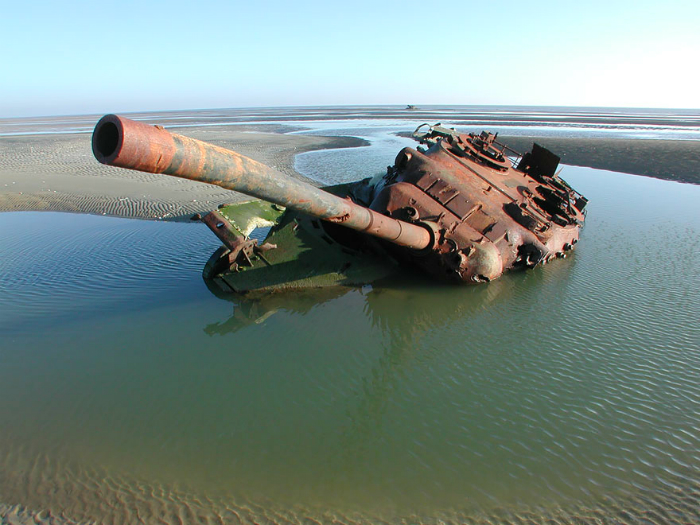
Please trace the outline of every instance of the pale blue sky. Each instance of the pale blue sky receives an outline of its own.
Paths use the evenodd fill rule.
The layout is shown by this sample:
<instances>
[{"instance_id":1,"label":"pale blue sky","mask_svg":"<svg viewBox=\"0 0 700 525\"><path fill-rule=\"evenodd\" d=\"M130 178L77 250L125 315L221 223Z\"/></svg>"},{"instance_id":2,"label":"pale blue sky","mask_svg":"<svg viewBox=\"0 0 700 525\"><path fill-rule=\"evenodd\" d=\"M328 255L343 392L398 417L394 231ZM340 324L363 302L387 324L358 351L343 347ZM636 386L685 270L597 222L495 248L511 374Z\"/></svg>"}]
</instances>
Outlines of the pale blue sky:
<instances>
[{"instance_id":1,"label":"pale blue sky","mask_svg":"<svg viewBox=\"0 0 700 525\"><path fill-rule=\"evenodd\" d=\"M297 1L72 1L0 0L0 117L257 106L387 104L505 104L700 108L700 1L537 1L465 2Z\"/></svg>"}]
</instances>

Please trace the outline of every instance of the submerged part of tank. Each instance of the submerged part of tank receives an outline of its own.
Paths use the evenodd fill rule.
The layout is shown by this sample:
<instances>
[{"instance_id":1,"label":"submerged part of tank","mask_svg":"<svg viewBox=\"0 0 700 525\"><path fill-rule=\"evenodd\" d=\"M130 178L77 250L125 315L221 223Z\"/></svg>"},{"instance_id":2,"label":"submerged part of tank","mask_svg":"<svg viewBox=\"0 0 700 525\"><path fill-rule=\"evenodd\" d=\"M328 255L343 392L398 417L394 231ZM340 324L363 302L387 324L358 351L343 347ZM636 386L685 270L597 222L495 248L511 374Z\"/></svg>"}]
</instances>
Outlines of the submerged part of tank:
<instances>
[{"instance_id":1,"label":"submerged part of tank","mask_svg":"<svg viewBox=\"0 0 700 525\"><path fill-rule=\"evenodd\" d=\"M565 255L578 241L587 201L556 174L560 158L538 145L522 157L497 141L497 136L487 132L464 134L439 126L420 126L414 135L423 145L416 149L404 148L384 175L323 190L284 175L232 151L109 114L99 121L93 135L93 151L99 162L154 173L163 173L217 185L263 199L221 207L201 218L225 245L209 259L203 277L223 290L241 292L361 284L375 281L396 271L398 266L419 268L441 280L463 283L478 283L493 280L510 268L534 266ZM264 239L254 238L261 228L270 228Z\"/></svg>"}]
</instances>

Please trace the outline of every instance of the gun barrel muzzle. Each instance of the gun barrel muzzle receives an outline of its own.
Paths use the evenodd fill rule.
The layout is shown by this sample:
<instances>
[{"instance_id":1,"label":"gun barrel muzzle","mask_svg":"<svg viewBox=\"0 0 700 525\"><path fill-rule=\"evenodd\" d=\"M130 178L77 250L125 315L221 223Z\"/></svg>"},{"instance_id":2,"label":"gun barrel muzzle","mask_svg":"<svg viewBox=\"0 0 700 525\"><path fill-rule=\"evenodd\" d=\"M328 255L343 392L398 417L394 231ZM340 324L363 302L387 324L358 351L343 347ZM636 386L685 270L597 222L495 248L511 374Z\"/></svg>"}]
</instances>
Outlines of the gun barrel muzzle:
<instances>
[{"instance_id":1,"label":"gun barrel muzzle","mask_svg":"<svg viewBox=\"0 0 700 525\"><path fill-rule=\"evenodd\" d=\"M419 251L433 245L433 234L428 228L392 218L331 194L302 181L290 178L267 166L230 150L187 137L169 132L159 126L153 126L111 114L103 117L96 125L92 139L93 152L97 160L104 164L153 173L160 173L215 185L242 193L284 206L306 214L375 236L399 245Z\"/></svg>"}]
</instances>

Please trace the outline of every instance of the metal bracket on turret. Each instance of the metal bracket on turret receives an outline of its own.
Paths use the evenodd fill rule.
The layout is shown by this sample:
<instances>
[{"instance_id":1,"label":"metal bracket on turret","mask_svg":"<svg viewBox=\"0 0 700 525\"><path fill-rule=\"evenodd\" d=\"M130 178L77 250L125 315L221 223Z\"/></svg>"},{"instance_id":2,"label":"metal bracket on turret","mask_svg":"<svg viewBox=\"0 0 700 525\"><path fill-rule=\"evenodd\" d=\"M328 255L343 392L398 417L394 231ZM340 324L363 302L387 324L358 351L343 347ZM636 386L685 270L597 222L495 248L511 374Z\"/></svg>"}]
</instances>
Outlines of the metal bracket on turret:
<instances>
[{"instance_id":1,"label":"metal bracket on turret","mask_svg":"<svg viewBox=\"0 0 700 525\"><path fill-rule=\"evenodd\" d=\"M268 264L261 252L276 248L276 246L268 243L258 246L258 241L241 234L219 211L212 211L201 219L215 234L230 251L226 255L230 271L240 271L246 267L253 267L253 257L258 257Z\"/></svg>"}]
</instances>

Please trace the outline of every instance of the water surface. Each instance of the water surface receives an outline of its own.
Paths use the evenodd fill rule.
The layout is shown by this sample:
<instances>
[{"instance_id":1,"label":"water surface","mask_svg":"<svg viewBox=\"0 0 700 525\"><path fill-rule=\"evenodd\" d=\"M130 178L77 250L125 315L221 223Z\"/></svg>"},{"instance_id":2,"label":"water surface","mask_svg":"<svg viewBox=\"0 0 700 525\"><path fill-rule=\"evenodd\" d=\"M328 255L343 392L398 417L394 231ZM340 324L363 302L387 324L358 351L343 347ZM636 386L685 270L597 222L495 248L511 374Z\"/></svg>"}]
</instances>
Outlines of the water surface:
<instances>
[{"instance_id":1,"label":"water surface","mask_svg":"<svg viewBox=\"0 0 700 525\"><path fill-rule=\"evenodd\" d=\"M0 215L0 502L105 522L167 521L301 522L308 518L327 523L360 521L415 522L598 521L666 523L700 521L700 298L700 222L697 210L700 187L568 166L564 177L590 199L588 221L574 255L531 271L512 273L488 285L472 287L436 286L412 277L357 289L271 297L261 301L222 300L208 291L199 272L218 242L202 224L150 222L81 215L23 212Z\"/></svg>"},{"instance_id":2,"label":"water surface","mask_svg":"<svg viewBox=\"0 0 700 525\"><path fill-rule=\"evenodd\" d=\"M343 127L400 125L403 131L412 131L417 124L424 122L438 122L461 129L478 130L486 129L511 135L573 137L603 137L690 140L700 140L700 109L677 109L515 106L449 106L431 105L421 106L414 110L408 110L403 106L376 106L338 106L267 108L230 108L199 110L131 113L130 118L154 124L167 124L166 128L185 128L195 126L228 126L258 124L286 125L314 130ZM78 116L15 118L0 119L0 136L14 136L44 134L91 133L100 115Z\"/></svg>"}]
</instances>

